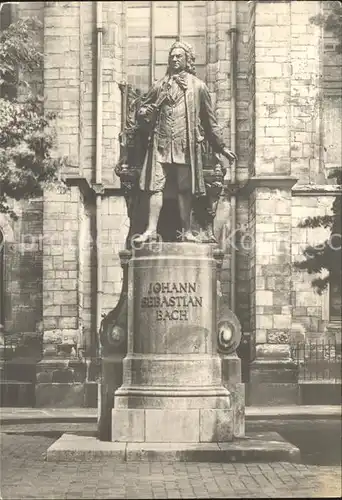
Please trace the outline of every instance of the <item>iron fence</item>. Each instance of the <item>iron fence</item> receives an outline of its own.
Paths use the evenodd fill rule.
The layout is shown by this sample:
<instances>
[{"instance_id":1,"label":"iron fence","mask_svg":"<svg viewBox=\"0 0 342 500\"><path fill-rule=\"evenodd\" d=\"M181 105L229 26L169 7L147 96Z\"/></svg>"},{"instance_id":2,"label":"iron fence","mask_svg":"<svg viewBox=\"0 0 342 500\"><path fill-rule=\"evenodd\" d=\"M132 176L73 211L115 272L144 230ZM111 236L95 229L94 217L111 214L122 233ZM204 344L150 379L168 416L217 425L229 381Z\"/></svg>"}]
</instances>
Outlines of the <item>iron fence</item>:
<instances>
[{"instance_id":1,"label":"iron fence","mask_svg":"<svg viewBox=\"0 0 342 500\"><path fill-rule=\"evenodd\" d=\"M291 356L298 366L299 372L299 380L310 381L341 382L341 344L331 341L325 341L315 340L317 341L301 342L291 345Z\"/></svg>"}]
</instances>

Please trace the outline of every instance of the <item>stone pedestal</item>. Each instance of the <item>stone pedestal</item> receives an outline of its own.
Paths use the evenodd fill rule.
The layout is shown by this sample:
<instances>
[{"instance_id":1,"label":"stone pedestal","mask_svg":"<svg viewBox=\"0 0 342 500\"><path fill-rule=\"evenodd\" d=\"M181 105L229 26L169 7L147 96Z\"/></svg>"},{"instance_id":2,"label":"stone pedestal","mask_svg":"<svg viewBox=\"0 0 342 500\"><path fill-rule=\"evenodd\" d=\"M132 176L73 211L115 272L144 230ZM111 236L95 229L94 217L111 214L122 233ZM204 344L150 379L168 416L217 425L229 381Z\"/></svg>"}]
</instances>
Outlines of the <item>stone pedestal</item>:
<instances>
[{"instance_id":1,"label":"stone pedestal","mask_svg":"<svg viewBox=\"0 0 342 500\"><path fill-rule=\"evenodd\" d=\"M216 259L213 245L197 245L189 243L156 243L145 245L135 251L129 264L128 291L128 351L123 363L123 384L115 393L115 404L112 414L112 441L127 442L167 442L190 443L229 441L233 439L233 416L230 393L222 384L221 359L217 352Z\"/></svg>"},{"instance_id":2,"label":"stone pedestal","mask_svg":"<svg viewBox=\"0 0 342 500\"><path fill-rule=\"evenodd\" d=\"M215 462L260 461L299 461L299 450L276 433L244 435L244 386L241 382L241 364L235 353L241 334L237 317L223 307L217 308L217 290L216 257L220 265L220 256L211 245L165 243L146 245L135 251L129 263L128 284L128 333L127 354L123 361L123 384L115 391L112 421L111 442L107 441L108 432L106 418L99 425L100 438L65 434L47 450L47 461L71 460L85 461L107 456L118 461L211 461ZM101 397L110 398L121 375L118 370L120 353L104 358L106 368Z\"/></svg>"},{"instance_id":3,"label":"stone pedestal","mask_svg":"<svg viewBox=\"0 0 342 500\"><path fill-rule=\"evenodd\" d=\"M98 429L97 434L99 439L103 441L111 441L111 421L112 417L111 415L114 403L114 393L122 384L123 360L124 356L121 352L116 354L110 354L102 357L102 371L101 384L99 384L98 403Z\"/></svg>"}]
</instances>

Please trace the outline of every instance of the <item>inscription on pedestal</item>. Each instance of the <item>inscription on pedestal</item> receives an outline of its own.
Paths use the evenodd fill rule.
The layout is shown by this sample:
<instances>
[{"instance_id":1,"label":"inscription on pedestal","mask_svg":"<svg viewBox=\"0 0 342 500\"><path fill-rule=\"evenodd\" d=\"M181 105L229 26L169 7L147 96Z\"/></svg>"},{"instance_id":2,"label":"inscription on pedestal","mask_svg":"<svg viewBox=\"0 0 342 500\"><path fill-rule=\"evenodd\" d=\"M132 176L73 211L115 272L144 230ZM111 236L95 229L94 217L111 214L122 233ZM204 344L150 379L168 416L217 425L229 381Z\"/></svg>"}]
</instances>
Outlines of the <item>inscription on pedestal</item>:
<instances>
[{"instance_id":1,"label":"inscription on pedestal","mask_svg":"<svg viewBox=\"0 0 342 500\"><path fill-rule=\"evenodd\" d=\"M192 282L150 282L144 295L141 299L141 308L151 308L155 309L157 321L169 320L186 321L189 319L188 315L190 308L203 307L203 297L199 295L198 283Z\"/></svg>"}]
</instances>

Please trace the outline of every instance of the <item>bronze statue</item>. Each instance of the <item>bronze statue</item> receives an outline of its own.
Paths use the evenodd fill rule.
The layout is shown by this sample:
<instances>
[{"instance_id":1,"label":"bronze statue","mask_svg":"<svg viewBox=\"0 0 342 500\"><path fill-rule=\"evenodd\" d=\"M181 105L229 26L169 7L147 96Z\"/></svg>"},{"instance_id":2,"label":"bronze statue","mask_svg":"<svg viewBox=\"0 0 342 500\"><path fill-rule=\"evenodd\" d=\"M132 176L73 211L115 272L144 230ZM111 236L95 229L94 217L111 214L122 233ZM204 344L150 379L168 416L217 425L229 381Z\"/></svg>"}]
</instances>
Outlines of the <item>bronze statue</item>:
<instances>
[{"instance_id":1,"label":"bronze statue","mask_svg":"<svg viewBox=\"0 0 342 500\"><path fill-rule=\"evenodd\" d=\"M222 140L212 106L209 92L207 86L195 76L195 57L190 45L176 41L170 48L167 72L164 78L154 84L144 99L138 113L138 117L149 129L147 146L139 182L139 188L149 194L149 216L147 229L134 240L141 243L157 239L157 226L163 202L163 193L172 192L177 194L181 225L180 240L185 241L198 241L191 231L191 215L194 197L199 202L202 197L208 197L203 170L203 147L206 138L215 153L224 155L231 163L236 159L236 155L226 147ZM209 206L208 216L213 207Z\"/></svg>"},{"instance_id":2,"label":"bronze statue","mask_svg":"<svg viewBox=\"0 0 342 500\"><path fill-rule=\"evenodd\" d=\"M120 178L126 200L130 226L125 248L131 249L133 239L138 243L154 240L157 231L164 241L190 241L215 243L213 224L226 170L223 165L221 154L225 155L231 164L237 156L227 149L222 142L211 104L209 93L205 84L194 76L194 55L190 45L177 42L170 48L169 65L165 77L155 84L145 96L129 85L121 85L122 99L122 131L120 135L120 160L114 171ZM196 237L194 229L197 223L199 230ZM191 211L194 215L190 228Z\"/></svg>"}]
</instances>

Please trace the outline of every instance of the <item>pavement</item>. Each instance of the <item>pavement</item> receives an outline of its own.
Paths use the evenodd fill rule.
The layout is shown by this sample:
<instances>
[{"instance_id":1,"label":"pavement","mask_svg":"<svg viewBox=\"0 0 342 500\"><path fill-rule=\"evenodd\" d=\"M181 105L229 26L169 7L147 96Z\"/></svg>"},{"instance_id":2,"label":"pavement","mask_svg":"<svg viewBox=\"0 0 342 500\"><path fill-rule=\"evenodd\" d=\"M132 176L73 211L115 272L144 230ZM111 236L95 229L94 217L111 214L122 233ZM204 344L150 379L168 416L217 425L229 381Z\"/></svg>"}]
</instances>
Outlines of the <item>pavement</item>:
<instances>
[{"instance_id":1,"label":"pavement","mask_svg":"<svg viewBox=\"0 0 342 500\"><path fill-rule=\"evenodd\" d=\"M0 413L1 437L1 490L0 499L10 500L25 498L43 499L112 498L295 498L341 497L341 466L319 466L283 462L267 463L202 463L134 462L118 463L109 458L92 462L46 462L46 451L63 432L92 434L96 428L97 409L62 409L2 408ZM341 407L288 407L246 408L247 420L263 419L297 418L337 419L341 417Z\"/></svg>"},{"instance_id":2,"label":"pavement","mask_svg":"<svg viewBox=\"0 0 342 500\"><path fill-rule=\"evenodd\" d=\"M15 408L5 407L0 409L0 424L20 423L63 422L97 422L97 418L98 412L97 408ZM341 418L342 413L339 405L291 405L287 406L269 406L265 407L253 406L245 408L246 420L266 420L279 419L283 420L292 419L318 419Z\"/></svg>"},{"instance_id":3,"label":"pavement","mask_svg":"<svg viewBox=\"0 0 342 500\"><path fill-rule=\"evenodd\" d=\"M69 499L87 498L91 499L106 498L282 498L294 498L337 497L341 496L341 471L339 466L333 467L310 466L283 462L252 464L187 463L147 462L116 463L109 459L92 462L67 462L57 463L45 461L46 449L54 442L54 438L40 435L36 436L4 433L1 437L2 456L1 467L1 499Z\"/></svg>"}]
</instances>

